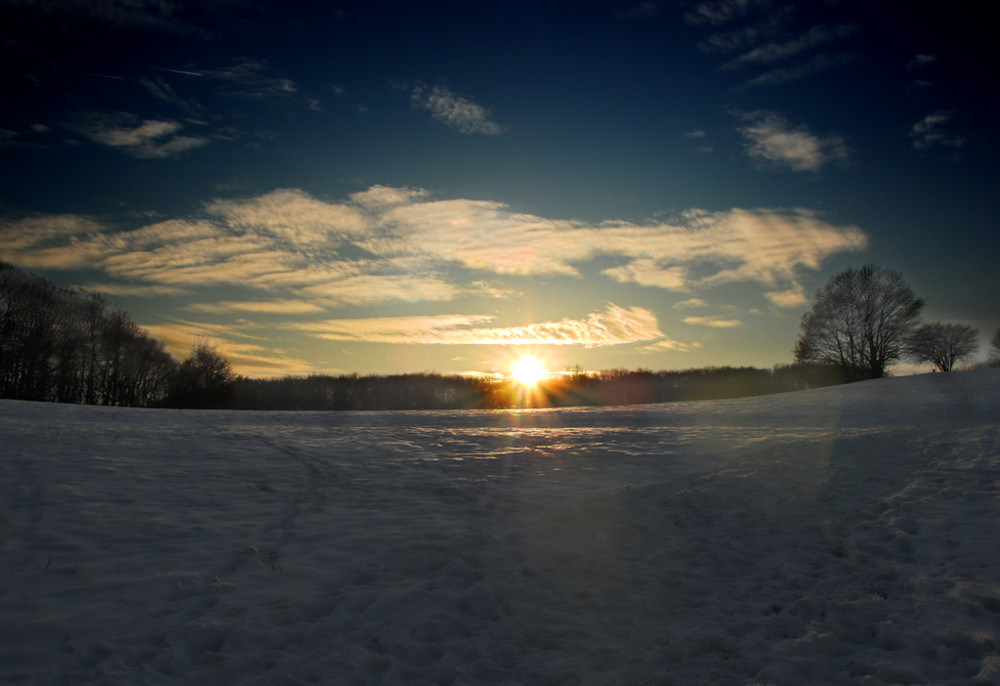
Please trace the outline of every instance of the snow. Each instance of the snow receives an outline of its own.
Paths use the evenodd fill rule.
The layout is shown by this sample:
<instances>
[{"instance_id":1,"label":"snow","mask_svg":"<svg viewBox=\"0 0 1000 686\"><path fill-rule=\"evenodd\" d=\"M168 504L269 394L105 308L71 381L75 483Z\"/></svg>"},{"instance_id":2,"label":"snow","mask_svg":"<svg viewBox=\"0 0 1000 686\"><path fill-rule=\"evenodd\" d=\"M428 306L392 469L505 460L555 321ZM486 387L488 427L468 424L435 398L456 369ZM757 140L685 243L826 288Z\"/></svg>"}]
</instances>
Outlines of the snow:
<instances>
[{"instance_id":1,"label":"snow","mask_svg":"<svg viewBox=\"0 0 1000 686\"><path fill-rule=\"evenodd\" d=\"M0 402L0 682L41 684L484 684L1000 684L1000 414L1000 369L888 379L760 398L634 407L485 412L273 413L149 410Z\"/></svg>"}]
</instances>

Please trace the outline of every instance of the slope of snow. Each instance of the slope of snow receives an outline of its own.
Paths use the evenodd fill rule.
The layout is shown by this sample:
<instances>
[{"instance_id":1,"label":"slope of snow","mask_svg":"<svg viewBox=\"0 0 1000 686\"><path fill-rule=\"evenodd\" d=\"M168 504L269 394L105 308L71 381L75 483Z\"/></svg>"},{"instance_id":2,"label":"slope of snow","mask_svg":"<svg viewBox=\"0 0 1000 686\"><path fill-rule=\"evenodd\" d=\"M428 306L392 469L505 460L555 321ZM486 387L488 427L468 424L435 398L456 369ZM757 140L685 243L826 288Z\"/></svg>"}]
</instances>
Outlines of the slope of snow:
<instances>
[{"instance_id":1,"label":"slope of snow","mask_svg":"<svg viewBox=\"0 0 1000 686\"><path fill-rule=\"evenodd\" d=\"M3 683L206 684L799 684L1000 683L1000 369L891 379L761 398L621 408L485 412L325 413L246 413L118 409L0 401L0 677Z\"/></svg>"}]
</instances>

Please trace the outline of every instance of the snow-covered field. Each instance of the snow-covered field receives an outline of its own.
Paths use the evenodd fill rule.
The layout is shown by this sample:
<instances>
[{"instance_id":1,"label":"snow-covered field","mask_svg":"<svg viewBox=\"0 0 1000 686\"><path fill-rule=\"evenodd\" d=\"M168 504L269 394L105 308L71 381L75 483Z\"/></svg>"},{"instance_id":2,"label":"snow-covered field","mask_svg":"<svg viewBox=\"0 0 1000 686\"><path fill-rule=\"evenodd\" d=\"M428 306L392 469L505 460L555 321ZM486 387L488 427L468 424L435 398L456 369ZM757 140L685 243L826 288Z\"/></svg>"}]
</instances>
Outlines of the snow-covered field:
<instances>
[{"instance_id":1,"label":"snow-covered field","mask_svg":"<svg viewBox=\"0 0 1000 686\"><path fill-rule=\"evenodd\" d=\"M890 379L762 398L622 408L484 412L325 413L247 413L117 409L0 402L0 682L39 684L447 684L795 684L1000 684L1000 369Z\"/></svg>"}]
</instances>

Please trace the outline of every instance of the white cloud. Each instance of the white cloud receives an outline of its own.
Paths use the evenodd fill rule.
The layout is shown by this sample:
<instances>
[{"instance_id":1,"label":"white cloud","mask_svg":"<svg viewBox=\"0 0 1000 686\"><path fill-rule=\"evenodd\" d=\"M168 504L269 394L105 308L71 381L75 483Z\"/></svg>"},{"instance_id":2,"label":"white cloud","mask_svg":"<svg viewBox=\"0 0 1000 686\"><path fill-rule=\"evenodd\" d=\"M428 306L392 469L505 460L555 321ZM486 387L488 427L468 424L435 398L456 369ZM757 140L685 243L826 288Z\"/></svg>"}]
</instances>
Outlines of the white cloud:
<instances>
[{"instance_id":1,"label":"white cloud","mask_svg":"<svg viewBox=\"0 0 1000 686\"><path fill-rule=\"evenodd\" d=\"M708 303L704 300L700 298L691 298L675 303L673 307L678 310L707 307Z\"/></svg>"},{"instance_id":2,"label":"white cloud","mask_svg":"<svg viewBox=\"0 0 1000 686\"><path fill-rule=\"evenodd\" d=\"M696 129L682 133L681 136L682 139L692 141L704 141L707 135L704 130ZM695 149L702 154L709 154L715 151L712 145L702 144Z\"/></svg>"},{"instance_id":3,"label":"white cloud","mask_svg":"<svg viewBox=\"0 0 1000 686\"><path fill-rule=\"evenodd\" d=\"M701 348L702 344L698 342L686 343L672 339L668 337L641 348L641 352L646 353L652 353L665 351L684 352L688 352L692 350Z\"/></svg>"},{"instance_id":4,"label":"white cloud","mask_svg":"<svg viewBox=\"0 0 1000 686\"><path fill-rule=\"evenodd\" d=\"M715 26L719 26L744 17L755 12L768 9L773 4L768 0L712 0L699 3L684 14L685 20L690 24L696 25L707 24Z\"/></svg>"},{"instance_id":5,"label":"white cloud","mask_svg":"<svg viewBox=\"0 0 1000 686\"><path fill-rule=\"evenodd\" d=\"M779 35L783 26L795 11L794 6L786 4L770 10L758 21L754 23L740 26L711 34L699 44L699 48L705 51L734 52L752 47Z\"/></svg>"},{"instance_id":6,"label":"white cloud","mask_svg":"<svg viewBox=\"0 0 1000 686\"><path fill-rule=\"evenodd\" d=\"M673 291L688 291L690 282L686 268L679 266L664 266L660 260L650 258L638 257L624 265L603 270L603 274L621 283L635 283L645 286L657 287Z\"/></svg>"},{"instance_id":7,"label":"white cloud","mask_svg":"<svg viewBox=\"0 0 1000 686\"><path fill-rule=\"evenodd\" d=\"M168 286L109 283L90 283L82 286L88 291L113 296L149 297L182 295L188 293L186 289Z\"/></svg>"},{"instance_id":8,"label":"white cloud","mask_svg":"<svg viewBox=\"0 0 1000 686\"><path fill-rule=\"evenodd\" d=\"M297 189L280 189L259 197L245 200L217 200L208 205L209 212L222 218L228 226L245 230L257 230L285 240L298 248L312 248L342 241L346 238L366 235L369 227L359 208L346 204L322 202Z\"/></svg>"},{"instance_id":9,"label":"white cloud","mask_svg":"<svg viewBox=\"0 0 1000 686\"><path fill-rule=\"evenodd\" d=\"M757 160L777 166L784 166L794 171L817 171L825 165L832 162L845 163L848 158L847 144L842 137L835 135L823 137L816 136L806 126L794 126L778 114L766 111L757 111L736 114L745 123L736 129L747 139L747 154Z\"/></svg>"},{"instance_id":10,"label":"white cloud","mask_svg":"<svg viewBox=\"0 0 1000 686\"><path fill-rule=\"evenodd\" d=\"M519 289L516 278L542 275L581 278L581 269L598 257L615 259L618 266L605 268L600 274L614 281L685 292L726 283L757 282L777 293L795 288L799 269L815 270L831 254L864 249L868 237L857 227L831 225L807 210L738 209L716 212L689 210L671 222L610 221L597 224L518 213L500 203L467 199L435 200L422 190L374 187L340 202L323 200L290 188L251 198L208 202L201 217L173 219L125 230L75 215L40 216L0 222L0 257L17 264L55 269L84 267L101 271L128 289L143 287L189 289L228 284L268 292L267 300L308 301L322 307L394 302L447 301L468 295L506 298ZM505 277L505 284L490 283L490 275Z\"/></svg>"},{"instance_id":11,"label":"white cloud","mask_svg":"<svg viewBox=\"0 0 1000 686\"><path fill-rule=\"evenodd\" d=\"M499 135L504 129L491 118L488 110L469 99L456 94L443 86L437 85L429 88L425 85L418 83L412 87L411 101L414 107L427 110L435 118L461 133L466 134Z\"/></svg>"},{"instance_id":12,"label":"white cloud","mask_svg":"<svg viewBox=\"0 0 1000 686\"><path fill-rule=\"evenodd\" d=\"M926 116L914 125L910 132L914 148L919 150L933 147L956 148L964 147L965 139L951 130L950 125L953 118L952 112L938 111Z\"/></svg>"},{"instance_id":13,"label":"white cloud","mask_svg":"<svg viewBox=\"0 0 1000 686\"><path fill-rule=\"evenodd\" d=\"M146 89L153 97L178 107L185 111L191 115L195 115L201 111L200 105L194 101L178 94L172 86L165 80L155 73L149 76L143 76L138 78L138 83Z\"/></svg>"},{"instance_id":14,"label":"white cloud","mask_svg":"<svg viewBox=\"0 0 1000 686\"><path fill-rule=\"evenodd\" d=\"M291 80L276 74L272 66L267 61L245 57L229 65L211 69L201 69L198 73L222 83L222 92L227 95L258 100L275 101L283 100L298 93L298 86Z\"/></svg>"},{"instance_id":15,"label":"white cloud","mask_svg":"<svg viewBox=\"0 0 1000 686\"><path fill-rule=\"evenodd\" d=\"M723 65L723 69L735 69L753 65L766 65L792 58L810 49L838 40L847 38L857 32L857 27L844 25L835 27L815 26L805 33L793 38L780 42L770 42L757 46Z\"/></svg>"},{"instance_id":16,"label":"white cloud","mask_svg":"<svg viewBox=\"0 0 1000 686\"><path fill-rule=\"evenodd\" d=\"M468 291L462 287L444 280L433 274L397 274L364 274L340 280L335 280L306 287L300 290L304 296L318 301L329 307L348 305L364 305L395 301L411 302L450 301Z\"/></svg>"},{"instance_id":17,"label":"white cloud","mask_svg":"<svg viewBox=\"0 0 1000 686\"><path fill-rule=\"evenodd\" d=\"M352 194L350 198L353 203L367 210L382 212L397 207L409 205L428 197L428 192L422 189L400 188L379 185L375 185L366 190Z\"/></svg>"},{"instance_id":18,"label":"white cloud","mask_svg":"<svg viewBox=\"0 0 1000 686\"><path fill-rule=\"evenodd\" d=\"M744 326L742 321L731 319L724 319L717 317L697 316L684 317L683 322L689 325L698 326L703 326L713 328L736 328Z\"/></svg>"},{"instance_id":19,"label":"white cloud","mask_svg":"<svg viewBox=\"0 0 1000 686\"><path fill-rule=\"evenodd\" d=\"M185 309L192 311L213 314L230 314L241 312L260 314L312 314L321 312L325 309L314 303L303 300L276 299L261 301L223 301L212 303L204 303L188 305Z\"/></svg>"},{"instance_id":20,"label":"white cloud","mask_svg":"<svg viewBox=\"0 0 1000 686\"><path fill-rule=\"evenodd\" d=\"M117 252L117 243L107 226L89 218L76 215L38 215L15 220L0 220L0 258L28 268L72 269L99 264Z\"/></svg>"},{"instance_id":21,"label":"white cloud","mask_svg":"<svg viewBox=\"0 0 1000 686\"><path fill-rule=\"evenodd\" d=\"M446 315L427 317L405 317L326 320L322 322L292 324L288 325L311 336L331 340L376 343L452 345L579 345L589 348L613 346L666 338L659 330L655 317L650 311L640 307L625 308L609 303L604 311L591 313L584 319L565 319L519 326L503 327L482 326L494 320L490 315Z\"/></svg>"},{"instance_id":22,"label":"white cloud","mask_svg":"<svg viewBox=\"0 0 1000 686\"><path fill-rule=\"evenodd\" d=\"M776 86L800 80L826 70L852 63L857 59L855 55L849 54L824 54L818 55L803 63L789 67L772 69L758 76L748 80L735 90L744 91L759 86Z\"/></svg>"},{"instance_id":23,"label":"white cloud","mask_svg":"<svg viewBox=\"0 0 1000 686\"><path fill-rule=\"evenodd\" d=\"M249 336L241 326L222 326L216 323L209 325L202 323L183 321L175 321L142 326L150 335L163 342L166 350L179 359L185 359L190 355L192 344L195 340L206 339L245 377L279 377L291 375L302 375L319 372L315 365L302 359L288 356L286 352L262 345L262 340Z\"/></svg>"},{"instance_id":24,"label":"white cloud","mask_svg":"<svg viewBox=\"0 0 1000 686\"><path fill-rule=\"evenodd\" d=\"M778 307L786 308L797 307L808 303L806 296L799 285L795 287L781 291L774 291L766 292L765 295L772 303Z\"/></svg>"},{"instance_id":25,"label":"white cloud","mask_svg":"<svg viewBox=\"0 0 1000 686\"><path fill-rule=\"evenodd\" d=\"M207 138L180 134L184 124L168 120L145 120L138 123L135 117L125 114L117 114L106 116L94 115L83 123L71 127L94 142L118 149L136 158L152 159L172 157L190 150L205 146L211 141Z\"/></svg>"}]
</instances>

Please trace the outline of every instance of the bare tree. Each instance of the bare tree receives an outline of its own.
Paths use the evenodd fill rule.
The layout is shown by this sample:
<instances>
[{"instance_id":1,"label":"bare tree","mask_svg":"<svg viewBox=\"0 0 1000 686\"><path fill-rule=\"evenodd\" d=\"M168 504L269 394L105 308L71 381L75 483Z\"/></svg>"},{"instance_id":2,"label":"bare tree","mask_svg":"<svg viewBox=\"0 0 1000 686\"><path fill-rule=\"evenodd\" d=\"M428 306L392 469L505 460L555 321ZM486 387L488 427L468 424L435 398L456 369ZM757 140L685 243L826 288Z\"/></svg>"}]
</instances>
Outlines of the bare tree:
<instances>
[{"instance_id":1,"label":"bare tree","mask_svg":"<svg viewBox=\"0 0 1000 686\"><path fill-rule=\"evenodd\" d=\"M38 276L23 272L0 260L0 397L65 402L116 405L154 404L165 395L177 364L163 349L163 344L151 338L128 318L125 312L111 306L101 297L82 290L59 287Z\"/></svg>"},{"instance_id":2,"label":"bare tree","mask_svg":"<svg viewBox=\"0 0 1000 686\"><path fill-rule=\"evenodd\" d=\"M899 272L868 264L860 269L851 268L834 276L818 290L812 309L802 317L800 336L794 349L796 362L829 364L841 367L850 377L858 379L883 377L888 365L904 357L924 303L903 280Z\"/></svg>"},{"instance_id":3,"label":"bare tree","mask_svg":"<svg viewBox=\"0 0 1000 686\"><path fill-rule=\"evenodd\" d=\"M173 392L166 402L173 405L184 407L215 408L224 406L231 396L234 384L238 378L227 359L205 338L197 338L193 344L190 357L182 363L175 376Z\"/></svg>"},{"instance_id":4,"label":"bare tree","mask_svg":"<svg viewBox=\"0 0 1000 686\"><path fill-rule=\"evenodd\" d=\"M973 354L978 350L978 330L968 325L932 323L923 325L916 329L911 339L911 356L915 361L932 363L937 369L943 372L951 371L958 360Z\"/></svg>"}]
</instances>

